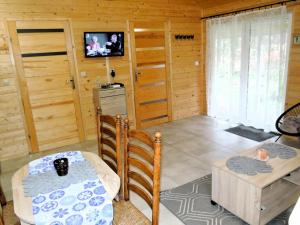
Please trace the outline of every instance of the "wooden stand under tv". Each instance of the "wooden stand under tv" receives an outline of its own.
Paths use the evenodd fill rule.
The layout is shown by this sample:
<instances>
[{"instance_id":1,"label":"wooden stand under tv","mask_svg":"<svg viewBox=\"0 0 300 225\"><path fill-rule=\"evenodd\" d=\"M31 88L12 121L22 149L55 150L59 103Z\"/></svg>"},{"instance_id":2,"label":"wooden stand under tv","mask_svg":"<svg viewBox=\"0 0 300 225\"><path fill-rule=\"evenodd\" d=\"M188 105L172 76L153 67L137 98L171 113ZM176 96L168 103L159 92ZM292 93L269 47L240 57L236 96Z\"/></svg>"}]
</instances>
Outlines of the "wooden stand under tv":
<instances>
[{"instance_id":1,"label":"wooden stand under tv","mask_svg":"<svg viewBox=\"0 0 300 225\"><path fill-rule=\"evenodd\" d=\"M126 98L126 94L125 87L112 88L108 88L104 89L95 87L93 90L93 98L95 106L96 107L100 107L102 111L102 114L107 115L115 116L118 114L125 117L127 116Z\"/></svg>"},{"instance_id":2,"label":"wooden stand under tv","mask_svg":"<svg viewBox=\"0 0 300 225\"><path fill-rule=\"evenodd\" d=\"M253 176L244 175L233 172L226 167L226 160L223 160L215 162L212 169L212 201L220 205L246 222L252 225L262 225L267 223L294 204L295 204L300 194L300 151L296 149L297 153L297 156L287 160L277 158L271 159L266 163L270 164L273 168L272 173L258 173L257 175ZM255 157L256 150L259 146L248 150L247 150L238 155L253 157Z\"/></svg>"}]
</instances>

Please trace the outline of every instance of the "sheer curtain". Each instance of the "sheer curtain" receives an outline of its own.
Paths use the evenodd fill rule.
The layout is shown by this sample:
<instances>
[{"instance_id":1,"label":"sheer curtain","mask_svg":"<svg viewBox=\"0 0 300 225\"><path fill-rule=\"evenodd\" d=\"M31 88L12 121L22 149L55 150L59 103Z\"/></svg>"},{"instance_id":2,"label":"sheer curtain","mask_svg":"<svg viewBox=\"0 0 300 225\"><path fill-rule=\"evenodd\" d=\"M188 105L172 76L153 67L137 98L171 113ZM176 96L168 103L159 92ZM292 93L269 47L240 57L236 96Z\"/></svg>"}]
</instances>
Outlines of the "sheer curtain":
<instances>
[{"instance_id":1,"label":"sheer curtain","mask_svg":"<svg viewBox=\"0 0 300 225\"><path fill-rule=\"evenodd\" d=\"M287 12L285 7L284 7L256 12L246 13L228 17L212 19L207 21L207 59L206 63L208 115L214 117L228 120L234 123L241 123L270 131L275 129L275 121L284 109L287 74L289 45L291 28L291 15Z\"/></svg>"}]
</instances>

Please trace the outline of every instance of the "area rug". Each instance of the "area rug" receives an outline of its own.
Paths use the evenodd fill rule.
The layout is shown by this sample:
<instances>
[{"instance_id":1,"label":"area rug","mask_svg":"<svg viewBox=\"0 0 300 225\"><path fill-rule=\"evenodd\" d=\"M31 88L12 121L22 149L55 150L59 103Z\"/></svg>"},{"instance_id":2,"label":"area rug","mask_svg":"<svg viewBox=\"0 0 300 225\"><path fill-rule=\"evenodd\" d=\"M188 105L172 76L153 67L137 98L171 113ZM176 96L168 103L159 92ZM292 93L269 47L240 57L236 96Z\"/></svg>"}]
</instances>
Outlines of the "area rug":
<instances>
[{"instance_id":1,"label":"area rug","mask_svg":"<svg viewBox=\"0 0 300 225\"><path fill-rule=\"evenodd\" d=\"M248 225L246 223L220 206L211 204L211 174L198 179L183 185L176 188L164 191L161 192L161 203L167 208L178 218L186 225ZM292 210L292 207L268 223L268 225L287 225L289 216Z\"/></svg>"},{"instance_id":2,"label":"area rug","mask_svg":"<svg viewBox=\"0 0 300 225\"><path fill-rule=\"evenodd\" d=\"M233 127L225 130L225 131L244 137L259 142L264 141L275 136L277 136L279 135L273 132L269 132L269 133L263 131L265 130L261 129L257 129L251 126L250 126L238 125L240 126Z\"/></svg>"}]
</instances>

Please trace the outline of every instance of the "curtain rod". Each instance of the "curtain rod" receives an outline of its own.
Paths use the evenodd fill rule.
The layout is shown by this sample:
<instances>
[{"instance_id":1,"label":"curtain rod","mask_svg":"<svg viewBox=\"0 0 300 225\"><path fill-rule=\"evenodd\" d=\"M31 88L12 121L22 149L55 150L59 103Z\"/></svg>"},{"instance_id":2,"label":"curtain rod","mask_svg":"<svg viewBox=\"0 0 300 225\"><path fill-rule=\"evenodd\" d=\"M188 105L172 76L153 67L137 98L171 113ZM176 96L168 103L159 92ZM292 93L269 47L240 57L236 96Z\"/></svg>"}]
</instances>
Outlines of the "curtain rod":
<instances>
[{"instance_id":1,"label":"curtain rod","mask_svg":"<svg viewBox=\"0 0 300 225\"><path fill-rule=\"evenodd\" d=\"M295 2L298 0L289 0L285 1L282 1L275 3L265 5L261 6L259 6L251 8L240 10L235 11L231 12L224 13L210 16L202 17L201 20L206 19L208 19L218 17L222 17L228 15L235 14L239 14L239 13L253 10L269 7L271 7L275 5L282 4L280 5L285 5L290 2Z\"/></svg>"}]
</instances>

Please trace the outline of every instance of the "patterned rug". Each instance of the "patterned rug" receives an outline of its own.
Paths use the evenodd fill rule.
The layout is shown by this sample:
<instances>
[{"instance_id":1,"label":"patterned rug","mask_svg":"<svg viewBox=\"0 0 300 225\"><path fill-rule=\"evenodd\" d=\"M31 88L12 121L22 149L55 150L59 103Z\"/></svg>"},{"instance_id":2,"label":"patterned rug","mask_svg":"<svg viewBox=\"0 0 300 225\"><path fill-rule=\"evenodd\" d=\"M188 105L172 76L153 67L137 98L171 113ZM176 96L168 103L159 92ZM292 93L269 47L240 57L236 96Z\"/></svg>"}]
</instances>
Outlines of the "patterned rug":
<instances>
[{"instance_id":1,"label":"patterned rug","mask_svg":"<svg viewBox=\"0 0 300 225\"><path fill-rule=\"evenodd\" d=\"M161 203L167 208L186 225L248 225L237 217L218 205L212 205L210 201L211 201L211 175L208 175L201 178L173 189L164 191L161 192ZM289 216L292 210L292 207L285 212L280 215L267 224L269 225L287 225Z\"/></svg>"},{"instance_id":2,"label":"patterned rug","mask_svg":"<svg viewBox=\"0 0 300 225\"><path fill-rule=\"evenodd\" d=\"M249 126L240 125L235 127L234 127L224 130L226 131L243 137L256 141L261 142L271 138L278 135L279 134L277 134L273 132L266 133L263 129L257 129L253 127Z\"/></svg>"}]
</instances>

